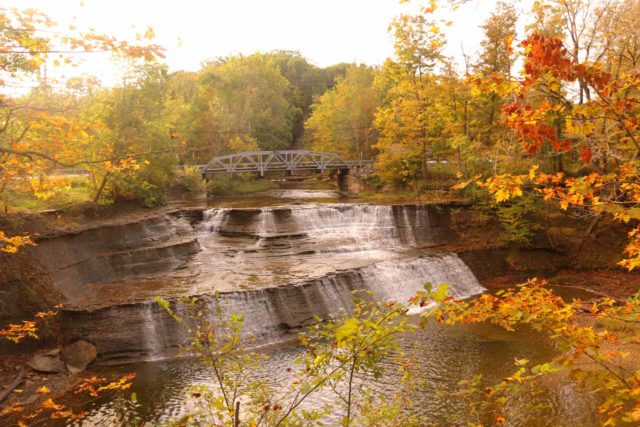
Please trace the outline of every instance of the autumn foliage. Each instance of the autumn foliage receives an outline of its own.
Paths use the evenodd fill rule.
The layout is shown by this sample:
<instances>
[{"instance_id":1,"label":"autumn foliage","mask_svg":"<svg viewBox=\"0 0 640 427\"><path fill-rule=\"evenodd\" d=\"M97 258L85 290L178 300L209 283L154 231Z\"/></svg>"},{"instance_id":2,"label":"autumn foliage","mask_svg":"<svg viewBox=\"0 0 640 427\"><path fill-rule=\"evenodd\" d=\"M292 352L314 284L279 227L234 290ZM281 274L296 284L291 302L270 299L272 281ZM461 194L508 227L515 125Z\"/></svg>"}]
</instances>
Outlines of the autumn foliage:
<instances>
[{"instance_id":1,"label":"autumn foliage","mask_svg":"<svg viewBox=\"0 0 640 427\"><path fill-rule=\"evenodd\" d=\"M640 423L640 375L626 361L631 355L632 348L624 345L633 342L639 337L636 324L640 319L640 300L634 298L621 303L610 298L604 298L590 302L575 301L567 303L546 286L546 282L534 279L516 288L483 295L471 301L457 301L451 298L440 298L441 305L424 320L434 317L439 323L450 325L459 323L468 324L488 322L514 332L523 327L529 327L545 335L559 350L559 356L532 367L527 359L515 359L516 371L499 383L482 387L480 379L463 382L459 391L453 394L459 397L471 398L470 410L484 420L488 414L480 412L489 401L495 403L493 421L502 424L505 420L504 412L507 397L519 393L526 387L546 376L566 372L584 391L599 396L598 414L603 425L616 425L620 422ZM614 330L595 326L599 322L610 322L619 326ZM422 294L422 301L433 299L433 293Z\"/></svg>"}]
</instances>

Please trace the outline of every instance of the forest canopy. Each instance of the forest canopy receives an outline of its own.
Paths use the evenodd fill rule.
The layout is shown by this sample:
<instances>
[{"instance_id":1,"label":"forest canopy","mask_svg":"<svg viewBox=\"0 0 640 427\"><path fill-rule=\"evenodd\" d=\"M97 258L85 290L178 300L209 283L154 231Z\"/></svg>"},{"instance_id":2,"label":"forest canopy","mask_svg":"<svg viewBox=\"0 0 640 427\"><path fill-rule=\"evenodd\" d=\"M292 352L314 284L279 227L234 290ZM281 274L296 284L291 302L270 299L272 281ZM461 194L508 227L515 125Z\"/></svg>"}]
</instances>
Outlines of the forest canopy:
<instances>
[{"instance_id":1,"label":"forest canopy","mask_svg":"<svg viewBox=\"0 0 640 427\"><path fill-rule=\"evenodd\" d=\"M417 14L396 16L388 26L396 54L382 65L340 64L324 68L313 65L298 52L281 51L229 56L205 62L199 70L169 72L160 46L153 43L154 31L148 28L135 44L98 33L58 32L56 23L38 11L2 10L2 95L0 107L0 198L5 211L36 208L47 200L64 206L84 202L107 204L124 199L137 199L150 206L165 203L168 188L176 183L195 188L194 166L206 163L212 156L244 151L305 148L336 153L347 159L369 159L375 161L371 184L380 188L418 191L433 182L430 165L446 162L452 185L455 173L466 180L457 187L469 192L471 182L501 203L521 195L523 186L566 209L571 206L594 216L607 212L626 222L636 219L638 131L638 31L638 1L593 2L566 0L537 0L523 18L511 2L498 2L493 13L480 26L482 35L477 52L456 58L446 56L448 16L467 2L428 2ZM46 67L72 67L79 52L108 51L127 67L118 85L104 86L92 76L69 78L62 87L47 80ZM36 82L30 90L19 95L9 89L8 78ZM14 236L12 241L3 233L4 251L12 251L25 239ZM640 250L630 245L627 255L636 260Z\"/></svg>"}]
</instances>

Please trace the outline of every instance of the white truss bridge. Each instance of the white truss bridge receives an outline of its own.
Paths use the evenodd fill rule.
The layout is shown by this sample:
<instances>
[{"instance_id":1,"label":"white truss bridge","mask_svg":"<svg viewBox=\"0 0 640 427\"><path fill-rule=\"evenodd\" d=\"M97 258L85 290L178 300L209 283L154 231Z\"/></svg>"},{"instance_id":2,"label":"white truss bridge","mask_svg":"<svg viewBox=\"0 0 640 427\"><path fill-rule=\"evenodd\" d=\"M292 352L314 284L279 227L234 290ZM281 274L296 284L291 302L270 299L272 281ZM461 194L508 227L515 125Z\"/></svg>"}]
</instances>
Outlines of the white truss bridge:
<instances>
[{"instance_id":1,"label":"white truss bridge","mask_svg":"<svg viewBox=\"0 0 640 427\"><path fill-rule=\"evenodd\" d=\"M299 171L310 170L315 171L334 170L347 171L364 167L372 163L372 160L345 160L335 153L319 152L307 150L282 150L280 151L262 151L244 152L215 157L206 165L202 169L203 176L226 173L232 175L237 173L256 172L262 176L266 171Z\"/></svg>"}]
</instances>

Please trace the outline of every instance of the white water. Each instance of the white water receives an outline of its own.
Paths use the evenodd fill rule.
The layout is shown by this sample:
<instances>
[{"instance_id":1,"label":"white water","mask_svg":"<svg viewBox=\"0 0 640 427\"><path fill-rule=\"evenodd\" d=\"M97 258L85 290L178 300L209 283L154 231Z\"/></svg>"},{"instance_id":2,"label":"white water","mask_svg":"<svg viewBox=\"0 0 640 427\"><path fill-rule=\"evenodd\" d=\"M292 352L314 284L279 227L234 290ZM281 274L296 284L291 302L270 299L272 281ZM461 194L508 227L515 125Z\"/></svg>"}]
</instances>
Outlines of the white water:
<instances>
[{"instance_id":1,"label":"white water","mask_svg":"<svg viewBox=\"0 0 640 427\"><path fill-rule=\"evenodd\" d=\"M204 228L208 231L214 233L219 231L222 227L227 217L227 209L208 209L203 212L203 219L201 225Z\"/></svg>"},{"instance_id":2,"label":"white water","mask_svg":"<svg viewBox=\"0 0 640 427\"><path fill-rule=\"evenodd\" d=\"M423 257L401 262L387 261L366 267L361 270L362 278L367 288L388 299L394 299L404 303L418 291L423 289L425 283L429 282L435 288L442 283L446 283L449 287L449 294L457 298L466 298L481 293L485 290L465 263L456 254L449 253L433 256Z\"/></svg>"},{"instance_id":3,"label":"white water","mask_svg":"<svg viewBox=\"0 0 640 427\"><path fill-rule=\"evenodd\" d=\"M210 298L215 290L222 291L220 304L225 314L242 313L245 318L245 332L260 344L275 341L288 331L313 323L315 316L325 317L351 308L354 289L371 290L379 299L405 302L429 282L435 287L442 283L448 283L450 294L457 298L465 298L485 291L472 272L457 255L448 253L417 256L419 246L432 239L430 218L427 207L400 206L396 207L358 204L322 204L258 209L210 209L205 211L198 229L198 239L204 249L195 258L198 275L190 285L192 294ZM158 358L165 347L175 346L175 338L165 339L165 334L183 339L166 329L171 323L164 324L161 317L145 306L143 312L145 323L145 344L152 358Z\"/></svg>"},{"instance_id":4,"label":"white water","mask_svg":"<svg viewBox=\"0 0 640 427\"><path fill-rule=\"evenodd\" d=\"M310 238L322 240L335 239L344 239L360 246L378 245L387 241L395 242L400 238L394 220L391 206L360 205L350 206L338 205L336 206L321 206L314 208L300 208L292 211L292 217L300 230L306 232Z\"/></svg>"},{"instance_id":5,"label":"white water","mask_svg":"<svg viewBox=\"0 0 640 427\"><path fill-rule=\"evenodd\" d=\"M147 354L146 360L158 360L165 357L165 351L167 335L164 327L164 323L161 317L162 313L155 311L159 309L155 304L149 303L144 305L141 312L142 316L142 329L141 333Z\"/></svg>"},{"instance_id":6,"label":"white water","mask_svg":"<svg viewBox=\"0 0 640 427\"><path fill-rule=\"evenodd\" d=\"M352 291L359 289L373 291L376 297L383 300L396 300L403 303L422 289L427 281L435 287L444 282L449 286L449 294L457 298L465 298L481 293L485 290L462 260L454 254L439 255L378 263L356 270L291 285L221 295L221 303L226 313L244 313L246 332L261 341L275 340L285 331L290 328L308 324L313 321L314 316L325 317L350 308L354 297Z\"/></svg>"},{"instance_id":7,"label":"white water","mask_svg":"<svg viewBox=\"0 0 640 427\"><path fill-rule=\"evenodd\" d=\"M332 248L334 252L361 250L368 250L382 247L417 246L424 240L415 235L418 229L423 234L429 231L429 217L426 207L416 207L413 222L408 208L403 206L396 207L396 215L392 206L345 204L327 204L285 208L262 208L252 224L246 226L247 230L259 238L276 236L280 233L302 233L317 243L332 241L340 243ZM211 232L217 232L226 228L229 216L233 215L233 209L214 209L206 210L201 228ZM290 215L280 215L286 218L277 216L283 212L290 212Z\"/></svg>"}]
</instances>

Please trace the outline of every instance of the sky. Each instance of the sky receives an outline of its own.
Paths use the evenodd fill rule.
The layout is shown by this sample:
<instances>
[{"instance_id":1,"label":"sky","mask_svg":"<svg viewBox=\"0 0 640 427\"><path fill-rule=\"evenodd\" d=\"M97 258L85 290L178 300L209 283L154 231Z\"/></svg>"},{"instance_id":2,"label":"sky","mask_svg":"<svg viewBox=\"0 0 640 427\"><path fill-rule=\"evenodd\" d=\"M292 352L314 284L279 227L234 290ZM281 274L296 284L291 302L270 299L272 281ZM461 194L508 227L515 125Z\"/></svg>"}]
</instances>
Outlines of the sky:
<instances>
[{"instance_id":1,"label":"sky","mask_svg":"<svg viewBox=\"0 0 640 427\"><path fill-rule=\"evenodd\" d=\"M65 27L71 23L79 28L93 27L96 31L126 39L133 39L138 31L143 33L149 25L154 29L156 36L155 42L166 48L166 62L171 70L197 70L202 61L231 54L243 54L280 49L300 51L309 61L319 66L326 66L341 62L352 62L373 65L380 64L393 55L393 43L387 29L393 17L401 13L413 13L421 3L416 0L402 4L397 0L184 0L177 1L155 0L2 0L3 7L35 8L43 11ZM472 0L449 18L455 22L447 31L448 39L447 54L462 62L461 45L471 54L477 51L482 34L479 27L495 7L496 0ZM92 54L91 58L71 74L86 73L96 75L108 85L119 74L118 67L107 60L104 54Z\"/></svg>"}]
</instances>

